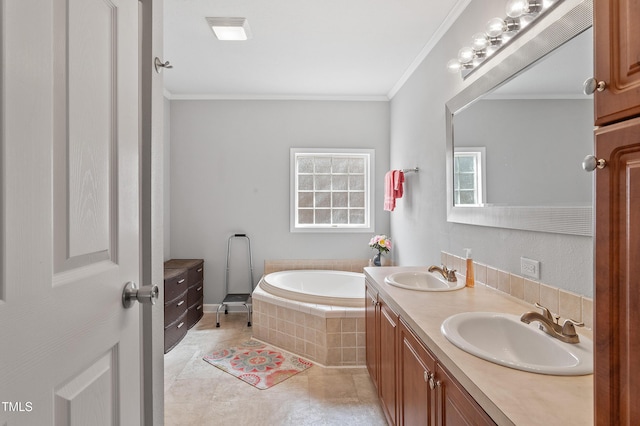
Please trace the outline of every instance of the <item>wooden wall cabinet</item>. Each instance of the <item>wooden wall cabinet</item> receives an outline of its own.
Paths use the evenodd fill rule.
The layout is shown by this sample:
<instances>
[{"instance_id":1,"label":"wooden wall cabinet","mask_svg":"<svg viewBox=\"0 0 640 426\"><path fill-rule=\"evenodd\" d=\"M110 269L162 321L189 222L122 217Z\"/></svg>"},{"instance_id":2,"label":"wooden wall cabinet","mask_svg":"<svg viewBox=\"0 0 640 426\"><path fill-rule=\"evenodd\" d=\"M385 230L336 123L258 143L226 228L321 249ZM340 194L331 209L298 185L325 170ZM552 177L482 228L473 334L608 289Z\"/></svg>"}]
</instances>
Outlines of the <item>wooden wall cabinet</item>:
<instances>
[{"instance_id":1,"label":"wooden wall cabinet","mask_svg":"<svg viewBox=\"0 0 640 426\"><path fill-rule=\"evenodd\" d=\"M456 425L496 425L493 421L445 368L410 328L404 320L395 313L375 291L367 284L366 337L367 367L377 388L379 398L389 425L425 426Z\"/></svg>"},{"instance_id":2,"label":"wooden wall cabinet","mask_svg":"<svg viewBox=\"0 0 640 426\"><path fill-rule=\"evenodd\" d=\"M640 425L640 406L637 402L640 395L640 348L640 279L640 3L636 0L594 0L595 79L606 84L605 90L595 93L595 124L600 127L595 130L595 156L607 162L604 168L595 172L595 298L594 302L595 370L594 375L595 425Z\"/></svg>"},{"instance_id":3,"label":"wooden wall cabinet","mask_svg":"<svg viewBox=\"0 0 640 426\"><path fill-rule=\"evenodd\" d=\"M596 119L595 126L601 126L640 115L640 3L636 0L594 0L594 42L595 64L595 80L604 82L606 86L604 90L595 94L594 101Z\"/></svg>"}]
</instances>

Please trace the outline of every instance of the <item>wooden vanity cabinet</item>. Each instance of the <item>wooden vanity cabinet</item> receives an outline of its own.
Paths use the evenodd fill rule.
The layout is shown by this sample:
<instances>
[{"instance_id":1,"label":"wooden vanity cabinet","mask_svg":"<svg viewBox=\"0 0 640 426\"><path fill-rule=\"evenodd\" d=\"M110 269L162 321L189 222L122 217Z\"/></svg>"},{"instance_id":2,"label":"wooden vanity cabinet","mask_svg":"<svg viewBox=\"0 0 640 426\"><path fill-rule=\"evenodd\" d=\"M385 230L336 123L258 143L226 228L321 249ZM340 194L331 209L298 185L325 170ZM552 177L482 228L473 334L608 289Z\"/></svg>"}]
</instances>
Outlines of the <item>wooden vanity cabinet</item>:
<instances>
[{"instance_id":1,"label":"wooden vanity cabinet","mask_svg":"<svg viewBox=\"0 0 640 426\"><path fill-rule=\"evenodd\" d=\"M595 340L594 365L595 425L640 425L640 406L637 402L640 395L640 353L640 293L638 289L640 273L640 3L636 0L594 0L595 79L606 83L605 90L594 95L597 128L595 132L595 156L608 162L604 168L595 172L595 231L594 240L595 262L594 334Z\"/></svg>"},{"instance_id":2,"label":"wooden vanity cabinet","mask_svg":"<svg viewBox=\"0 0 640 426\"><path fill-rule=\"evenodd\" d=\"M371 285L367 285L365 314L367 367L378 392L379 398L388 423L392 425L420 426L461 425L496 425L491 419L467 392L439 362L403 319L390 308Z\"/></svg>"},{"instance_id":3,"label":"wooden vanity cabinet","mask_svg":"<svg viewBox=\"0 0 640 426\"><path fill-rule=\"evenodd\" d=\"M485 426L495 425L495 423L451 374L443 367L437 363L435 377L435 388L436 410L437 420L435 424L439 426L453 426L464 425Z\"/></svg>"},{"instance_id":4,"label":"wooden vanity cabinet","mask_svg":"<svg viewBox=\"0 0 640 426\"><path fill-rule=\"evenodd\" d=\"M397 415L397 375L396 370L398 366L398 336L399 316L381 299L378 300L379 308L379 367L378 384L379 396L388 422L393 425L398 424Z\"/></svg>"},{"instance_id":5,"label":"wooden vanity cabinet","mask_svg":"<svg viewBox=\"0 0 640 426\"><path fill-rule=\"evenodd\" d=\"M424 346L413 333L402 319L399 328L400 338L399 363L398 380L399 386L399 406L398 410L399 424L422 426L436 425L436 400L430 385L435 386L434 377L436 373L436 358Z\"/></svg>"},{"instance_id":6,"label":"wooden vanity cabinet","mask_svg":"<svg viewBox=\"0 0 640 426\"><path fill-rule=\"evenodd\" d=\"M378 339L377 324L379 312L378 303L378 296L376 292L368 286L366 288L366 295L365 318L366 362L367 370L377 390L378 388L378 371L379 357L378 350L379 346Z\"/></svg>"}]
</instances>

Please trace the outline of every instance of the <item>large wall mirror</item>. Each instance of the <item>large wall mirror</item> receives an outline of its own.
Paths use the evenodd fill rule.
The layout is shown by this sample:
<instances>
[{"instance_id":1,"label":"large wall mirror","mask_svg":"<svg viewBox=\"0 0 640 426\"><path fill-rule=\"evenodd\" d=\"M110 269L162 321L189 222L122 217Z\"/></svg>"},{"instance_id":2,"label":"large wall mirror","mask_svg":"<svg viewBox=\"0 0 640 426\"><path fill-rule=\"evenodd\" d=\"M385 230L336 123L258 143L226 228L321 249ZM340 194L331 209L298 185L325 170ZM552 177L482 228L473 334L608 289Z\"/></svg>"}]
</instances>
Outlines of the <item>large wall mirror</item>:
<instances>
[{"instance_id":1,"label":"large wall mirror","mask_svg":"<svg viewBox=\"0 0 640 426\"><path fill-rule=\"evenodd\" d=\"M446 104L447 122L447 183L448 221L476 225L590 236L592 232L593 178L579 167L583 157L593 152L593 98L583 93L583 82L593 74L592 0L565 0L538 21L494 57L487 60L486 69L475 70L464 89Z\"/></svg>"}]
</instances>

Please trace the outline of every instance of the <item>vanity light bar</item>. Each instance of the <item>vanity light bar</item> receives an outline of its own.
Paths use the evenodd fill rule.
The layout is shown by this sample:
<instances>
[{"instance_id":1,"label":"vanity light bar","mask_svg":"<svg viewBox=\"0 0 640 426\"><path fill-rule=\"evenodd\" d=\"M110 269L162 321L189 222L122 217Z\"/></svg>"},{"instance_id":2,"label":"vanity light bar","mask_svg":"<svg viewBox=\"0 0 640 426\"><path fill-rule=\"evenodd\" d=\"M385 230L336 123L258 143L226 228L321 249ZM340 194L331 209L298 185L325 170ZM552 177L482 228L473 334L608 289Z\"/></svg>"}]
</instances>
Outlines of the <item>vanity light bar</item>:
<instances>
[{"instance_id":1,"label":"vanity light bar","mask_svg":"<svg viewBox=\"0 0 640 426\"><path fill-rule=\"evenodd\" d=\"M488 21L484 32L478 32L472 36L470 46L461 47L456 58L449 60L446 66L451 73L467 73L476 68L486 59L502 48L511 38L555 4L559 3L563 0L508 0L505 7L507 16L503 18L496 17Z\"/></svg>"}]
</instances>

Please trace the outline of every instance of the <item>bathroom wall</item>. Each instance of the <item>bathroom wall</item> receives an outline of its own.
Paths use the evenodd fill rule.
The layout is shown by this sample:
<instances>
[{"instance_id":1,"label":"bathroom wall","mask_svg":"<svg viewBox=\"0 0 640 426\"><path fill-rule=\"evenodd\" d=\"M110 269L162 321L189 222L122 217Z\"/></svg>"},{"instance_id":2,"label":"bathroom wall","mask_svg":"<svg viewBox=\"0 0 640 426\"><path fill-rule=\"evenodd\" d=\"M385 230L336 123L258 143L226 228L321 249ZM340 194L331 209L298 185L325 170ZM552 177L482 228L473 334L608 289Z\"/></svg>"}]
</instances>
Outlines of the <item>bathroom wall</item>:
<instances>
[{"instance_id":1,"label":"bathroom wall","mask_svg":"<svg viewBox=\"0 0 640 426\"><path fill-rule=\"evenodd\" d=\"M541 281L559 288L590 297L593 293L593 261L592 238L492 228L450 223L446 220L445 165L445 103L464 87L463 80L457 75L448 73L445 66L448 60L456 56L461 47L470 43L470 36L481 30L490 18L504 15L505 0L472 1L444 36L393 98L390 106L391 146L391 168L405 167L409 163L418 165L422 171L412 178L412 187L398 203L397 210L391 213L391 238L395 241L394 256L396 263L403 265L423 265L440 263L440 250L463 256L465 247L473 248L475 260L512 273L520 273L520 256L527 257L541 261ZM579 164L585 153L575 152L575 163Z\"/></svg>"},{"instance_id":2,"label":"bathroom wall","mask_svg":"<svg viewBox=\"0 0 640 426\"><path fill-rule=\"evenodd\" d=\"M371 233L330 234L289 232L289 148L294 147L335 148L374 148L376 157L375 198L375 233L389 233L389 213L383 211L383 178L389 164L389 102L228 100L172 100L170 113L171 233L170 258L205 258L205 304L219 303L224 297L225 262L229 235L245 231L251 239L255 282L262 276L264 259L354 259L371 257L374 253L368 246ZM232 240L230 292L246 292L248 279L245 240Z\"/></svg>"}]
</instances>

